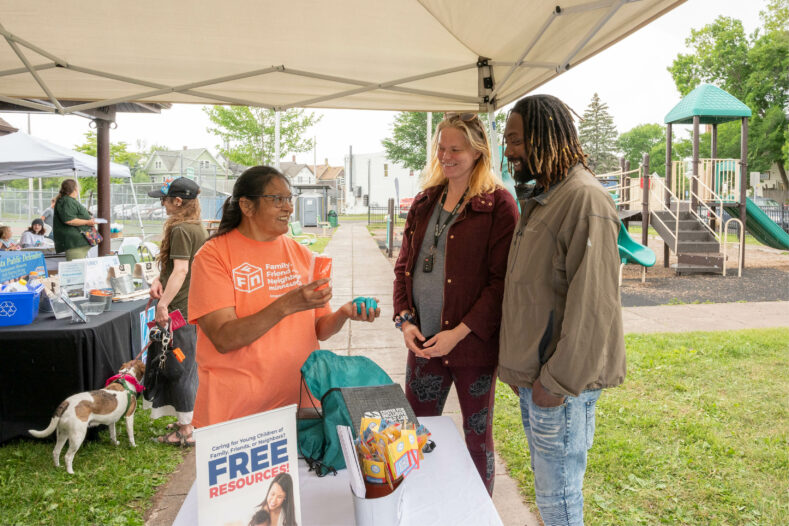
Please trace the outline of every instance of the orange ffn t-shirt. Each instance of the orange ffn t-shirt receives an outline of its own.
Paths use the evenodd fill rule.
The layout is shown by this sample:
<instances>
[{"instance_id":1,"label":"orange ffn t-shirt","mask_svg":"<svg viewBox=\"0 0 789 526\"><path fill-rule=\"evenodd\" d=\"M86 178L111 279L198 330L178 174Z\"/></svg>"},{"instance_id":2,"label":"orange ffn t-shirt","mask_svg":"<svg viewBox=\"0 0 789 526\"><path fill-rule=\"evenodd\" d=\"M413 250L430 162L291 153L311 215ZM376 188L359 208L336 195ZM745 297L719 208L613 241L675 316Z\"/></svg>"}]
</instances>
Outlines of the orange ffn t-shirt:
<instances>
[{"instance_id":1,"label":"orange ffn t-shirt","mask_svg":"<svg viewBox=\"0 0 789 526\"><path fill-rule=\"evenodd\" d=\"M332 312L327 304L321 308L289 315L252 344L224 354L219 353L198 325L196 358L198 367L199 382L192 424L201 427L269 410L298 402L300 389L300 368L311 352L319 348L315 327L316 319ZM279 236L275 241L263 242L252 240L234 230L229 233L206 242L194 259L188 306L189 322L195 324L202 316L226 307L235 307L237 317L242 318L256 313L287 292L311 281L312 252L286 236Z\"/></svg>"}]
</instances>

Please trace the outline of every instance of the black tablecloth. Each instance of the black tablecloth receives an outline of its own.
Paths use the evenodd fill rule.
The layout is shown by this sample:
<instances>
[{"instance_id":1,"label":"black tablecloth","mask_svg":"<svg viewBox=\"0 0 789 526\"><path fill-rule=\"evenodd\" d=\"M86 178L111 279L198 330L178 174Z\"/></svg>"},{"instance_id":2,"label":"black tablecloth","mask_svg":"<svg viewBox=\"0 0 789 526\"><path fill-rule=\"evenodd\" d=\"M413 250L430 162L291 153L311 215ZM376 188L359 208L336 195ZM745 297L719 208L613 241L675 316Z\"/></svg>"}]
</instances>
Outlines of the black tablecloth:
<instances>
[{"instance_id":1,"label":"black tablecloth","mask_svg":"<svg viewBox=\"0 0 789 526\"><path fill-rule=\"evenodd\" d=\"M103 387L106 379L116 373L122 363L133 358L141 348L141 315L147 300L139 300L134 302L114 303L110 311L88 318L88 324L71 324L70 319L56 320L52 314L41 313L33 323L26 326L0 327L0 417L0 443L18 436L28 436L27 429L42 429L47 426L55 409L64 399L73 394Z\"/></svg>"}]
</instances>

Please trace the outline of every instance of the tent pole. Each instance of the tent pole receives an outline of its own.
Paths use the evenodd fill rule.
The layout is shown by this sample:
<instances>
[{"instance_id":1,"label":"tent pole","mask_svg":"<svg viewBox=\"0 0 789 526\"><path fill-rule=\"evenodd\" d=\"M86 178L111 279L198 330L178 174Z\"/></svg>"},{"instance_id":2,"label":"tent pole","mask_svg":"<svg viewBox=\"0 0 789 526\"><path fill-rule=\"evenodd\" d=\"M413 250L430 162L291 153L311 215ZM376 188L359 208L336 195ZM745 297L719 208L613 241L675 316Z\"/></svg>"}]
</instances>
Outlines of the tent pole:
<instances>
[{"instance_id":1,"label":"tent pole","mask_svg":"<svg viewBox=\"0 0 789 526\"><path fill-rule=\"evenodd\" d=\"M491 105L488 105L489 135L489 139L491 147L492 161L494 172L501 176L501 161L499 153L499 148L495 119L495 113Z\"/></svg>"},{"instance_id":2,"label":"tent pole","mask_svg":"<svg viewBox=\"0 0 789 526\"><path fill-rule=\"evenodd\" d=\"M111 249L109 220L110 216L110 143L109 135L111 122L107 120L101 119L95 119L97 134L97 192L98 196L96 217L105 219L107 222L98 225L98 230L103 238L98 249L100 257L109 255Z\"/></svg>"},{"instance_id":3,"label":"tent pole","mask_svg":"<svg viewBox=\"0 0 789 526\"><path fill-rule=\"evenodd\" d=\"M431 160L431 156L432 126L432 112L427 112L426 115L427 116L426 121L426 165L424 166L429 166Z\"/></svg>"},{"instance_id":4,"label":"tent pole","mask_svg":"<svg viewBox=\"0 0 789 526\"><path fill-rule=\"evenodd\" d=\"M274 165L277 170L280 170L281 149L280 144L281 122L281 114L280 110L275 110L275 154Z\"/></svg>"}]
</instances>

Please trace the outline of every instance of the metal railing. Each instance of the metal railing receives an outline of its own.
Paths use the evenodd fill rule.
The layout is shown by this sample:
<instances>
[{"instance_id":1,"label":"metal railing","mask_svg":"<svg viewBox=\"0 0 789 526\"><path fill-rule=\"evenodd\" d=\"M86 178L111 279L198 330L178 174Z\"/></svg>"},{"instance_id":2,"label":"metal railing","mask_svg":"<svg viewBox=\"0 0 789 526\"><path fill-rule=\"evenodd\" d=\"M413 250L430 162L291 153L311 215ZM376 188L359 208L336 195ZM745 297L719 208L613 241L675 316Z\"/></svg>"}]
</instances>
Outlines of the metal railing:
<instances>
[{"instance_id":1,"label":"metal railing","mask_svg":"<svg viewBox=\"0 0 789 526\"><path fill-rule=\"evenodd\" d=\"M388 207L370 206L368 209L368 224L387 224ZM405 218L399 216L401 215L396 211L394 215L393 222L396 225L401 225L405 223Z\"/></svg>"},{"instance_id":2,"label":"metal railing","mask_svg":"<svg viewBox=\"0 0 789 526\"><path fill-rule=\"evenodd\" d=\"M724 257L723 262L723 276L726 276L728 255L727 251L728 235L728 227L731 222L737 222L739 233L738 251L737 249L738 257L738 277L742 276L743 263L742 259L744 239L744 228L742 222L736 218L731 218L725 222L723 229L724 238L723 245L723 253Z\"/></svg>"},{"instance_id":3,"label":"metal railing","mask_svg":"<svg viewBox=\"0 0 789 526\"><path fill-rule=\"evenodd\" d=\"M692 214L697 217L699 221L715 238L721 244L721 230L723 223L723 219L721 215L715 212L714 208L709 206L707 202L716 202L722 214L723 208L723 199L702 181L698 180L700 192L699 194L692 191L692 184L690 194L691 198L696 198L698 207L691 206L689 209ZM717 232L709 225L714 217L717 228ZM706 217L702 217L700 211L702 208L706 209ZM701 196L706 194L707 199L702 199Z\"/></svg>"},{"instance_id":4,"label":"metal railing","mask_svg":"<svg viewBox=\"0 0 789 526\"><path fill-rule=\"evenodd\" d=\"M640 180L642 168L640 165L638 168L627 171L619 170L602 174L597 174L596 177L609 193L618 209L631 209L631 205L635 205L635 208L640 208L642 199L642 190L640 186ZM639 175L632 177L630 176L635 174Z\"/></svg>"},{"instance_id":5,"label":"metal railing","mask_svg":"<svg viewBox=\"0 0 789 526\"><path fill-rule=\"evenodd\" d=\"M710 191L728 202L739 201L740 183L740 161L736 159L699 159L699 182L703 183ZM692 186L692 160L672 161L671 186L675 194L684 200L689 199ZM709 200L709 195L703 192L699 195L701 200Z\"/></svg>"},{"instance_id":6,"label":"metal railing","mask_svg":"<svg viewBox=\"0 0 789 526\"><path fill-rule=\"evenodd\" d=\"M650 176L649 193L654 199L650 198L650 203L657 203L660 211L666 211L673 218L675 226L674 229L674 243L673 252L677 254L678 245L679 219L679 200L675 194L671 191L665 183L664 179L653 173ZM658 221L669 233L672 229L659 215L655 214L654 219ZM668 197L668 201L677 203L677 212L675 213L670 206L666 204L666 197Z\"/></svg>"}]
</instances>

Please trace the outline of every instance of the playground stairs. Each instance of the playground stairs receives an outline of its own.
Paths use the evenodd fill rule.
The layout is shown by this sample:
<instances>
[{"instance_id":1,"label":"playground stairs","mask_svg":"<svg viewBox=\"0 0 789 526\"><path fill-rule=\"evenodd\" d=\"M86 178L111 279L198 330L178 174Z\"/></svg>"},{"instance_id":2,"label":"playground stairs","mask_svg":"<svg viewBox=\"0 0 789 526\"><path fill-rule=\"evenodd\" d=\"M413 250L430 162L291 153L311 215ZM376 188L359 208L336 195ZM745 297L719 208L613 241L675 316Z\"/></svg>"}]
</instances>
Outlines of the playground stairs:
<instances>
[{"instance_id":1,"label":"playground stairs","mask_svg":"<svg viewBox=\"0 0 789 526\"><path fill-rule=\"evenodd\" d=\"M707 229L701 220L689 211L672 212L664 211L653 211L650 224L658 233L664 241L673 250L675 246L675 231L678 238L676 245L677 264L672 265L677 274L712 273L722 274L725 262L725 255L721 253L721 248L720 244L713 234ZM675 213L679 222L678 229L674 215ZM661 220L655 220L656 216Z\"/></svg>"}]
</instances>

